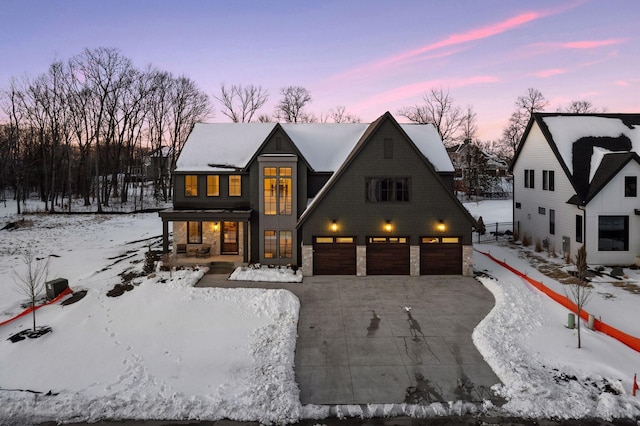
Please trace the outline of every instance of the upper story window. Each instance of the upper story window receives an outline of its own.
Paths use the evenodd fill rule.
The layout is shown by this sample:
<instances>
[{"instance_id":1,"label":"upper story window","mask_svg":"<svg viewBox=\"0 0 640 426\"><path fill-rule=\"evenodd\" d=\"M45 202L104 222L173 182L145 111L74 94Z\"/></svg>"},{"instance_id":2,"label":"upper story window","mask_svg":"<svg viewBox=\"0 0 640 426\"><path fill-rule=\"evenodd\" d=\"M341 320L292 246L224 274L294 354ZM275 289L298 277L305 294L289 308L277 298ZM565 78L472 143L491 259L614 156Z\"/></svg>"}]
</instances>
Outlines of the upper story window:
<instances>
[{"instance_id":1,"label":"upper story window","mask_svg":"<svg viewBox=\"0 0 640 426\"><path fill-rule=\"evenodd\" d=\"M625 176L625 197L637 197L637 176Z\"/></svg>"},{"instance_id":2,"label":"upper story window","mask_svg":"<svg viewBox=\"0 0 640 426\"><path fill-rule=\"evenodd\" d=\"M264 200L263 213L266 215L292 215L292 167L264 167L263 170L263 196Z\"/></svg>"},{"instance_id":3,"label":"upper story window","mask_svg":"<svg viewBox=\"0 0 640 426\"><path fill-rule=\"evenodd\" d=\"M242 195L241 186L241 175L229 175L229 196L240 196Z\"/></svg>"},{"instance_id":4,"label":"upper story window","mask_svg":"<svg viewBox=\"0 0 640 426\"><path fill-rule=\"evenodd\" d=\"M207 178L207 196L219 196L219 175L208 175Z\"/></svg>"},{"instance_id":5,"label":"upper story window","mask_svg":"<svg viewBox=\"0 0 640 426\"><path fill-rule=\"evenodd\" d=\"M186 175L185 178L185 196L190 197L197 197L198 195L198 176L196 175Z\"/></svg>"},{"instance_id":6,"label":"upper story window","mask_svg":"<svg viewBox=\"0 0 640 426\"><path fill-rule=\"evenodd\" d=\"M535 175L534 170L530 169L525 169L524 172L524 187L527 188L535 188Z\"/></svg>"},{"instance_id":7,"label":"upper story window","mask_svg":"<svg viewBox=\"0 0 640 426\"><path fill-rule=\"evenodd\" d=\"M367 201L378 202L406 202L410 201L410 178L366 178L366 197Z\"/></svg>"},{"instance_id":8,"label":"upper story window","mask_svg":"<svg viewBox=\"0 0 640 426\"><path fill-rule=\"evenodd\" d=\"M553 170L543 170L543 179L542 188L543 190L554 191L555 183L555 174Z\"/></svg>"}]
</instances>

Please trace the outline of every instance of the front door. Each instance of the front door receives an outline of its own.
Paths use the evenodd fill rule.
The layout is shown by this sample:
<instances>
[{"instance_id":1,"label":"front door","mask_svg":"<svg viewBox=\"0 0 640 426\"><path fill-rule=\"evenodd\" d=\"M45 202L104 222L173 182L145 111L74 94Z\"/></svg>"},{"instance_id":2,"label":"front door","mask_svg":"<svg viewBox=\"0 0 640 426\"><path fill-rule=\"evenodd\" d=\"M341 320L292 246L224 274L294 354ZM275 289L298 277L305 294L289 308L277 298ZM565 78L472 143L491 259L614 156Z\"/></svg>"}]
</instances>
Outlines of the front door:
<instances>
[{"instance_id":1,"label":"front door","mask_svg":"<svg viewBox=\"0 0 640 426\"><path fill-rule=\"evenodd\" d=\"M222 231L222 254L238 254L238 222L224 221Z\"/></svg>"}]
</instances>

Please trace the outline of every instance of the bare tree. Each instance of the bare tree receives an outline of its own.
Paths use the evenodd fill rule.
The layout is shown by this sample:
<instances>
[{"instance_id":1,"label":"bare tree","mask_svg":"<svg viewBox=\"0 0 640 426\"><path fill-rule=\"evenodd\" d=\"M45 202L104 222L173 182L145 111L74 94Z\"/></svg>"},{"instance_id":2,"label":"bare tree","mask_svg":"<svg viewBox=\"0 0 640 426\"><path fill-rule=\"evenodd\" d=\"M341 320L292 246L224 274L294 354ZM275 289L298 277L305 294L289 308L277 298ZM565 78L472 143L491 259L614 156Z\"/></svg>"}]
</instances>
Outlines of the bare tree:
<instances>
[{"instance_id":1,"label":"bare tree","mask_svg":"<svg viewBox=\"0 0 640 426\"><path fill-rule=\"evenodd\" d=\"M261 123L269 123L273 121L273 117L267 114L262 114L258 116L257 121Z\"/></svg>"},{"instance_id":2,"label":"bare tree","mask_svg":"<svg viewBox=\"0 0 640 426\"><path fill-rule=\"evenodd\" d=\"M586 250L583 244L579 249L576 258L576 266L579 282L568 284L567 296L574 302L577 308L577 326L578 348L581 348L581 320L580 316L582 311L590 299L592 288L585 280L587 269L587 264L586 260L587 256Z\"/></svg>"},{"instance_id":3,"label":"bare tree","mask_svg":"<svg viewBox=\"0 0 640 426\"><path fill-rule=\"evenodd\" d=\"M282 97L275 109L274 117L278 120L289 123L308 122L316 121L315 117L311 114L305 111L305 106L312 101L310 92L306 88L298 86L289 86L279 90Z\"/></svg>"},{"instance_id":4,"label":"bare tree","mask_svg":"<svg viewBox=\"0 0 640 426\"><path fill-rule=\"evenodd\" d=\"M516 109L512 114L507 125L503 130L503 134L501 139L505 153L504 157L509 159L513 157L521 140L527 125L531 116L534 112L543 111L549 103L544 96L539 90L532 88L528 88L526 94L518 97L515 103Z\"/></svg>"},{"instance_id":5,"label":"bare tree","mask_svg":"<svg viewBox=\"0 0 640 426\"><path fill-rule=\"evenodd\" d=\"M558 109L558 112L573 113L583 114L604 112L604 109L600 110L593 105L590 101L586 100L574 100L569 103L566 107L562 107Z\"/></svg>"},{"instance_id":6,"label":"bare tree","mask_svg":"<svg viewBox=\"0 0 640 426\"><path fill-rule=\"evenodd\" d=\"M327 122L329 118L336 123L361 123L361 118L355 115L348 112L345 106L338 106L334 109L330 109L327 116L321 117L320 122Z\"/></svg>"},{"instance_id":7,"label":"bare tree","mask_svg":"<svg viewBox=\"0 0 640 426\"><path fill-rule=\"evenodd\" d=\"M458 137L458 133L463 121L464 114L461 108L454 104L454 98L446 91L441 88L432 88L430 91L423 94L423 104L410 107L401 108L398 112L398 114L417 124L433 124L438 132L442 140L445 145L451 145Z\"/></svg>"},{"instance_id":8,"label":"bare tree","mask_svg":"<svg viewBox=\"0 0 640 426\"><path fill-rule=\"evenodd\" d=\"M28 249L22 256L23 262L27 269L21 273L13 271L14 276L15 290L19 293L29 298L29 301L32 309L33 331L36 332L36 321L35 306L37 298L41 295L45 287L48 273L49 263L49 257L43 258L37 258L32 250Z\"/></svg>"},{"instance_id":9,"label":"bare tree","mask_svg":"<svg viewBox=\"0 0 640 426\"><path fill-rule=\"evenodd\" d=\"M466 110L461 119L460 130L460 139L464 141L472 141L476 139L478 130L477 119L477 115L473 109L472 105L468 105Z\"/></svg>"},{"instance_id":10,"label":"bare tree","mask_svg":"<svg viewBox=\"0 0 640 426\"><path fill-rule=\"evenodd\" d=\"M220 96L213 96L219 101L222 106L221 112L235 123L242 122L251 122L255 113L267 102L269 97L268 92L260 86L251 85L244 87L241 85L232 85L229 89L221 83Z\"/></svg>"}]
</instances>

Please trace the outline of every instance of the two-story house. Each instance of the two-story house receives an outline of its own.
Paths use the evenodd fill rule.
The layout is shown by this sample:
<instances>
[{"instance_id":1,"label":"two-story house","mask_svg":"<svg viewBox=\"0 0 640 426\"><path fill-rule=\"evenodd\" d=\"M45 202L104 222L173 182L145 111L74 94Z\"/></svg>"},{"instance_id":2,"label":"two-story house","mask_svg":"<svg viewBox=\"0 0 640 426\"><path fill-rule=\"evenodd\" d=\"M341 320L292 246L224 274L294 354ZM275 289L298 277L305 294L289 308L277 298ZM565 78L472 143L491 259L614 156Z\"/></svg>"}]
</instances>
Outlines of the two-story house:
<instances>
[{"instance_id":1,"label":"two-story house","mask_svg":"<svg viewBox=\"0 0 640 426\"><path fill-rule=\"evenodd\" d=\"M242 255L245 262L280 265L291 264L301 266L304 274L407 274L472 274L471 234L475 221L453 195L453 167L435 128L430 125L399 124L388 112L372 123L239 123L197 124L186 141L174 172L174 207L159 213L163 221L163 251L169 252L169 224L173 226L173 251L179 245L197 246L204 244L211 248L211 255Z\"/></svg>"},{"instance_id":2,"label":"two-story house","mask_svg":"<svg viewBox=\"0 0 640 426\"><path fill-rule=\"evenodd\" d=\"M580 246L585 245L588 263L607 265L629 265L637 262L640 255L640 198L638 194L638 179L640 175L640 114L584 114L534 113L524 134L511 166L514 178L514 219L521 238L529 236L534 244L538 241L553 250L574 259Z\"/></svg>"}]
</instances>

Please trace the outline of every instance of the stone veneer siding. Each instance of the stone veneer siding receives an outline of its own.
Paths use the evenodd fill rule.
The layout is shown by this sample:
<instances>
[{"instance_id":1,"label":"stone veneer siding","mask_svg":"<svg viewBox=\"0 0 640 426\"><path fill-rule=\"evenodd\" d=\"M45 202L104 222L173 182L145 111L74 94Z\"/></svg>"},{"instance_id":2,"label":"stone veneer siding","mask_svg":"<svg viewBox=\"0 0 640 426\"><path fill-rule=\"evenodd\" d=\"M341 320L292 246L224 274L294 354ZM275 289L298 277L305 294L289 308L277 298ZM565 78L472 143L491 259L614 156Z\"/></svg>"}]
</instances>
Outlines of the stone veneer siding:
<instances>
[{"instance_id":1,"label":"stone veneer siding","mask_svg":"<svg viewBox=\"0 0 640 426\"><path fill-rule=\"evenodd\" d=\"M474 264L473 259L473 245L463 245L462 250L462 276L473 276L473 268Z\"/></svg>"},{"instance_id":2,"label":"stone veneer siding","mask_svg":"<svg viewBox=\"0 0 640 426\"><path fill-rule=\"evenodd\" d=\"M366 246L356 246L356 276L366 276L366 270L367 272L366 263Z\"/></svg>"},{"instance_id":3,"label":"stone veneer siding","mask_svg":"<svg viewBox=\"0 0 640 426\"><path fill-rule=\"evenodd\" d=\"M420 246L410 246L410 276L420 276Z\"/></svg>"},{"instance_id":4,"label":"stone veneer siding","mask_svg":"<svg viewBox=\"0 0 640 426\"><path fill-rule=\"evenodd\" d=\"M303 276L313 276L313 246L306 245L302 245L301 249L302 263L302 270Z\"/></svg>"}]
</instances>

